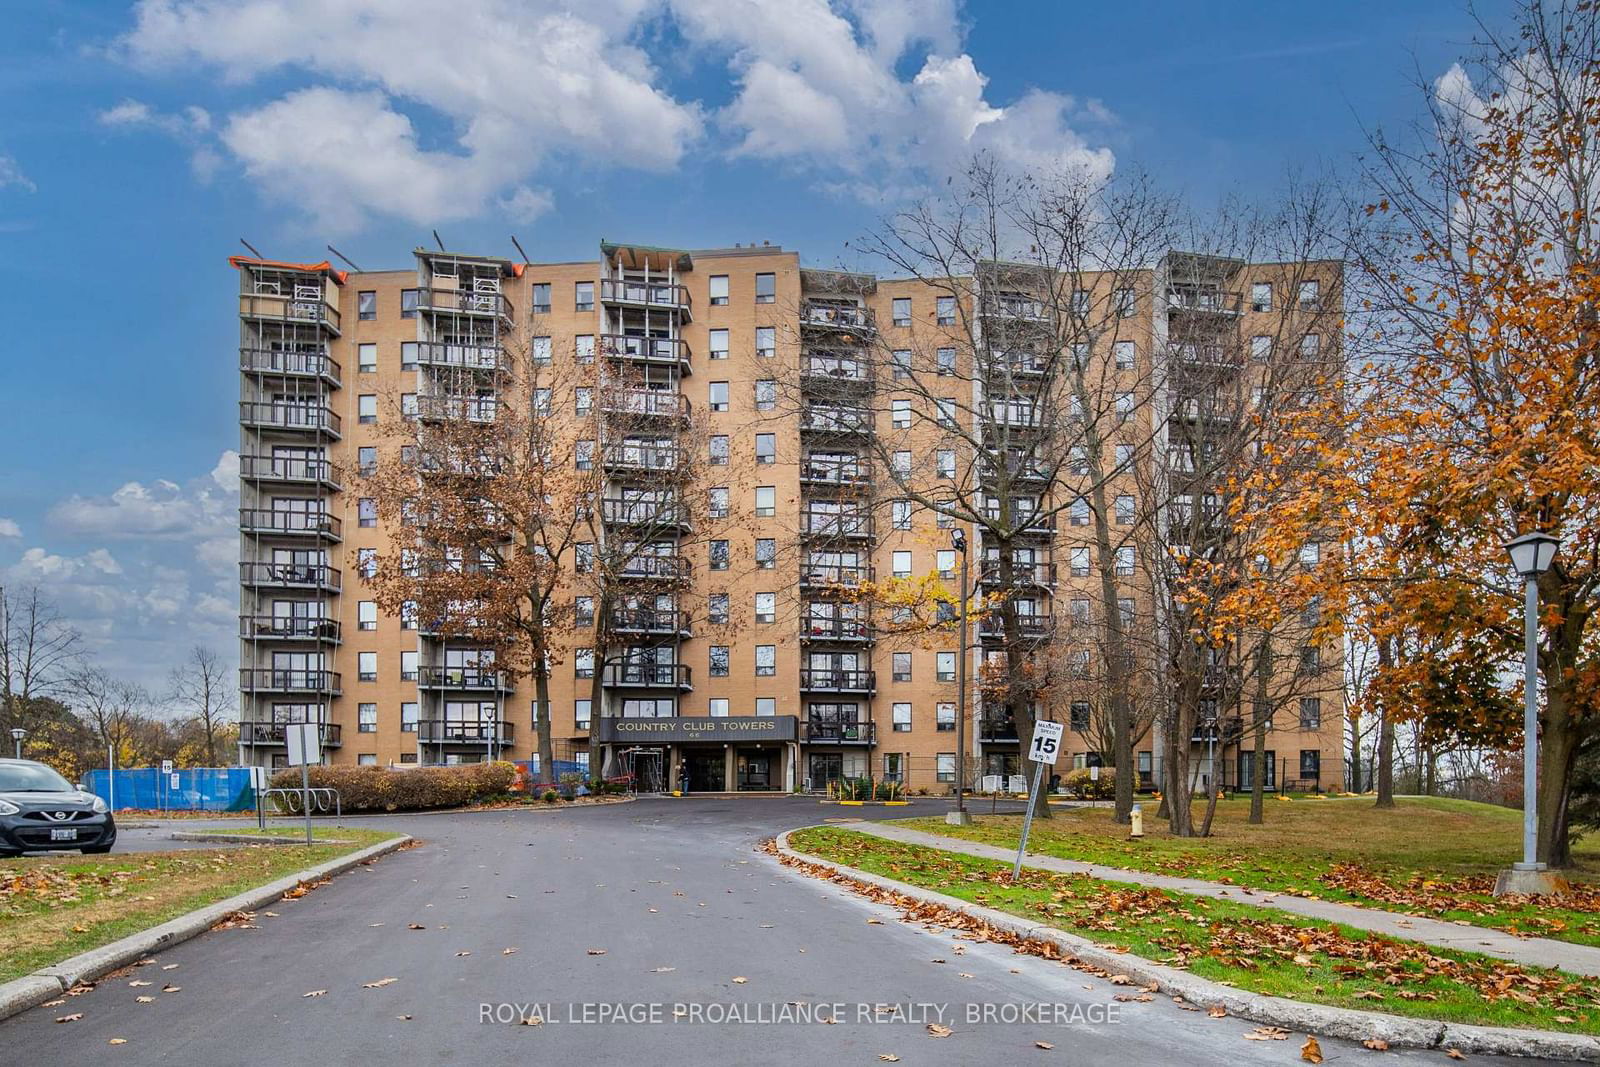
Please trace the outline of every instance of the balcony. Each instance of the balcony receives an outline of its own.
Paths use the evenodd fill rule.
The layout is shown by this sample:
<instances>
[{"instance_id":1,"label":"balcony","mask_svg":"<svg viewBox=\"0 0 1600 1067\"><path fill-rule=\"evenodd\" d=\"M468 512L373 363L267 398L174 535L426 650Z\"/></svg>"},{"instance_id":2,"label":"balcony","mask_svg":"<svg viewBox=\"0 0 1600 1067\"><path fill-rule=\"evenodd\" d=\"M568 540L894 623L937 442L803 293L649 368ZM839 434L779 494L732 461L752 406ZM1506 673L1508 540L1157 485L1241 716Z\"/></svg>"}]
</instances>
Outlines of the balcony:
<instances>
[{"instance_id":1,"label":"balcony","mask_svg":"<svg viewBox=\"0 0 1600 1067\"><path fill-rule=\"evenodd\" d=\"M680 393L663 390L643 389L627 389L606 392L602 396L600 406L603 413L614 416L677 420L687 420L690 414L690 400Z\"/></svg>"},{"instance_id":2,"label":"balcony","mask_svg":"<svg viewBox=\"0 0 1600 1067\"><path fill-rule=\"evenodd\" d=\"M1052 632L1052 616L1046 613L1018 613L1016 617L1017 634L1024 640L1042 640ZM1005 636L1005 627L1003 618L999 614L987 615L979 622L979 635L986 640L1003 640Z\"/></svg>"},{"instance_id":3,"label":"balcony","mask_svg":"<svg viewBox=\"0 0 1600 1067\"><path fill-rule=\"evenodd\" d=\"M600 336L601 351L608 357L615 360L639 363L647 365L676 367L683 375L691 372L690 352L685 341L675 338L660 338L609 334Z\"/></svg>"},{"instance_id":4,"label":"balcony","mask_svg":"<svg viewBox=\"0 0 1600 1067\"><path fill-rule=\"evenodd\" d=\"M337 672L322 670L251 668L240 668L240 691L250 693L317 693L338 695L341 691L341 675Z\"/></svg>"},{"instance_id":5,"label":"balcony","mask_svg":"<svg viewBox=\"0 0 1600 1067\"><path fill-rule=\"evenodd\" d=\"M801 721L801 742L808 744L856 744L870 746L875 744L875 722L846 722L812 719Z\"/></svg>"},{"instance_id":6,"label":"balcony","mask_svg":"<svg viewBox=\"0 0 1600 1067\"><path fill-rule=\"evenodd\" d=\"M859 541L870 541L873 536L873 527L870 514L842 514L805 511L801 513L800 536L807 539Z\"/></svg>"},{"instance_id":7,"label":"balcony","mask_svg":"<svg viewBox=\"0 0 1600 1067\"><path fill-rule=\"evenodd\" d=\"M341 419L333 411L319 404L240 401L240 423L244 426L285 432L324 435L337 440L341 435Z\"/></svg>"},{"instance_id":8,"label":"balcony","mask_svg":"<svg viewBox=\"0 0 1600 1067\"><path fill-rule=\"evenodd\" d=\"M985 372L990 381L1004 381L1008 379L1035 380L1043 377L1051 368L1051 361L1041 354L1027 351L991 351L984 366Z\"/></svg>"},{"instance_id":9,"label":"balcony","mask_svg":"<svg viewBox=\"0 0 1600 1067\"><path fill-rule=\"evenodd\" d=\"M509 692L513 687L502 672L489 668L452 666L420 666L418 670L417 687L422 690L471 690L497 692Z\"/></svg>"},{"instance_id":10,"label":"balcony","mask_svg":"<svg viewBox=\"0 0 1600 1067\"><path fill-rule=\"evenodd\" d=\"M1048 309L1044 301L1024 295L1012 293L997 293L990 299L983 301L982 312L985 316L1027 322L1045 322L1049 319Z\"/></svg>"},{"instance_id":11,"label":"balcony","mask_svg":"<svg viewBox=\"0 0 1600 1067\"><path fill-rule=\"evenodd\" d=\"M842 459L818 459L809 457L800 462L799 481L806 485L837 488L870 488L872 484L871 467L866 461L858 458Z\"/></svg>"},{"instance_id":12,"label":"balcony","mask_svg":"<svg viewBox=\"0 0 1600 1067\"><path fill-rule=\"evenodd\" d=\"M875 671L867 670L823 668L802 668L800 672L800 691L871 694L876 691Z\"/></svg>"},{"instance_id":13,"label":"balcony","mask_svg":"<svg viewBox=\"0 0 1600 1067\"><path fill-rule=\"evenodd\" d=\"M853 590L872 580L872 568L865 564L828 564L802 563L799 583L801 588L807 590Z\"/></svg>"},{"instance_id":14,"label":"balcony","mask_svg":"<svg viewBox=\"0 0 1600 1067\"><path fill-rule=\"evenodd\" d=\"M316 641L338 644L341 639L340 621L330 618L316 618L242 615L239 619L240 637L246 640Z\"/></svg>"},{"instance_id":15,"label":"balcony","mask_svg":"<svg viewBox=\"0 0 1600 1067\"><path fill-rule=\"evenodd\" d=\"M691 636L690 621L688 612L671 609L629 608L619 608L612 611L610 619L610 628L614 633L638 635L673 635L687 638Z\"/></svg>"},{"instance_id":16,"label":"balcony","mask_svg":"<svg viewBox=\"0 0 1600 1067\"><path fill-rule=\"evenodd\" d=\"M1167 293L1167 306L1171 310L1230 316L1239 316L1242 305L1242 294L1203 286L1171 286Z\"/></svg>"},{"instance_id":17,"label":"balcony","mask_svg":"<svg viewBox=\"0 0 1600 1067\"><path fill-rule=\"evenodd\" d=\"M283 511L264 509L241 508L239 526L242 532L261 535L277 535L293 537L312 537L320 540L341 541L341 520L325 511Z\"/></svg>"},{"instance_id":18,"label":"balcony","mask_svg":"<svg viewBox=\"0 0 1600 1067\"><path fill-rule=\"evenodd\" d=\"M674 310L687 318L692 309L690 295L686 287L677 284L639 281L624 279L602 279L600 285L600 299L602 303L627 307Z\"/></svg>"},{"instance_id":19,"label":"balcony","mask_svg":"<svg viewBox=\"0 0 1600 1067\"><path fill-rule=\"evenodd\" d=\"M1196 743L1213 742L1220 745L1235 744L1243 737L1243 727L1242 718L1238 716L1227 716L1219 718L1202 718L1198 719L1191 735L1191 742Z\"/></svg>"},{"instance_id":20,"label":"balcony","mask_svg":"<svg viewBox=\"0 0 1600 1067\"><path fill-rule=\"evenodd\" d=\"M419 419L432 422L461 420L482 424L493 423L496 417L498 402L495 397L472 397L445 395L418 395L416 414Z\"/></svg>"},{"instance_id":21,"label":"balcony","mask_svg":"<svg viewBox=\"0 0 1600 1067\"><path fill-rule=\"evenodd\" d=\"M672 688L687 690L692 688L690 667L686 664L624 663L605 666L602 677L602 685L615 688Z\"/></svg>"},{"instance_id":22,"label":"balcony","mask_svg":"<svg viewBox=\"0 0 1600 1067\"><path fill-rule=\"evenodd\" d=\"M439 342L419 342L416 351L416 362L423 366L445 369L463 369L501 372L510 370L510 362L502 347L494 344L484 345L468 345Z\"/></svg>"},{"instance_id":23,"label":"balcony","mask_svg":"<svg viewBox=\"0 0 1600 1067\"><path fill-rule=\"evenodd\" d=\"M1056 526L1054 516L1041 516L1031 514L1013 517L1014 535L1033 536L1052 536ZM998 510L988 509L984 513L987 520L996 523L1001 523L1001 516Z\"/></svg>"},{"instance_id":24,"label":"balcony","mask_svg":"<svg viewBox=\"0 0 1600 1067\"><path fill-rule=\"evenodd\" d=\"M978 720L978 736L980 741L995 743L1016 743L1020 740L1017 725L1013 716L997 713L985 713Z\"/></svg>"},{"instance_id":25,"label":"balcony","mask_svg":"<svg viewBox=\"0 0 1600 1067\"><path fill-rule=\"evenodd\" d=\"M240 349L240 368L242 372L258 376L310 378L320 379L335 389L341 386L341 367L324 352L292 351L246 347Z\"/></svg>"},{"instance_id":26,"label":"balcony","mask_svg":"<svg viewBox=\"0 0 1600 1067\"><path fill-rule=\"evenodd\" d=\"M875 385L872 364L863 356L807 351L801 366L801 384L805 389L832 392L847 391L856 393L868 391Z\"/></svg>"},{"instance_id":27,"label":"balcony","mask_svg":"<svg viewBox=\"0 0 1600 1067\"><path fill-rule=\"evenodd\" d=\"M800 634L802 642L869 644L875 641L873 629L867 621L859 619L839 618L808 618L800 620Z\"/></svg>"},{"instance_id":28,"label":"balcony","mask_svg":"<svg viewBox=\"0 0 1600 1067\"><path fill-rule=\"evenodd\" d=\"M419 743L441 745L466 745L482 747L512 743L514 724L509 721L445 721L419 720L416 725Z\"/></svg>"},{"instance_id":29,"label":"balcony","mask_svg":"<svg viewBox=\"0 0 1600 1067\"><path fill-rule=\"evenodd\" d=\"M340 331L340 311L327 302L322 286L296 286L294 295L268 292L240 293L239 313L242 318L276 323L283 322L318 325L337 336Z\"/></svg>"},{"instance_id":30,"label":"balcony","mask_svg":"<svg viewBox=\"0 0 1600 1067\"><path fill-rule=\"evenodd\" d=\"M983 571L979 576L979 583L984 589L997 590L1006 588L1053 587L1058 579L1055 565L1050 563L1037 563L1033 564L1013 563L1010 583L1005 582L999 573L997 561L987 560Z\"/></svg>"},{"instance_id":31,"label":"balcony","mask_svg":"<svg viewBox=\"0 0 1600 1067\"><path fill-rule=\"evenodd\" d=\"M249 483L271 483L315 485L337 493L342 487L330 462L324 459L261 455L241 455L240 460L240 480Z\"/></svg>"},{"instance_id":32,"label":"balcony","mask_svg":"<svg viewBox=\"0 0 1600 1067\"><path fill-rule=\"evenodd\" d=\"M802 305L800 318L802 326L844 331L856 334L872 333L876 331L875 318L871 310L858 304L853 303L806 300Z\"/></svg>"},{"instance_id":33,"label":"balcony","mask_svg":"<svg viewBox=\"0 0 1600 1067\"><path fill-rule=\"evenodd\" d=\"M330 566L286 563L258 562L240 562L240 582L242 586L254 588L295 589L317 590L337 593L341 588L341 572Z\"/></svg>"},{"instance_id":34,"label":"balcony","mask_svg":"<svg viewBox=\"0 0 1600 1067\"><path fill-rule=\"evenodd\" d=\"M629 580L683 582L692 579L692 561L686 557L673 555L641 555L626 561L616 576L622 579Z\"/></svg>"},{"instance_id":35,"label":"balcony","mask_svg":"<svg viewBox=\"0 0 1600 1067\"><path fill-rule=\"evenodd\" d=\"M239 725L241 743L248 745L271 746L286 746L285 723L242 721ZM319 726L321 746L325 748L336 748L342 745L340 724L323 722Z\"/></svg>"},{"instance_id":36,"label":"balcony","mask_svg":"<svg viewBox=\"0 0 1600 1067\"><path fill-rule=\"evenodd\" d=\"M601 463L604 469L614 472L647 473L675 473L687 467L680 448L675 445L625 441L606 444L601 451Z\"/></svg>"},{"instance_id":37,"label":"balcony","mask_svg":"<svg viewBox=\"0 0 1600 1067\"><path fill-rule=\"evenodd\" d=\"M800 431L817 435L846 436L859 436L871 434L875 425L872 410L860 408L837 408L806 406L801 415Z\"/></svg>"},{"instance_id":38,"label":"balcony","mask_svg":"<svg viewBox=\"0 0 1600 1067\"><path fill-rule=\"evenodd\" d=\"M689 510L679 502L671 500L645 500L610 498L602 498L602 520L608 524L621 526L687 529L689 525Z\"/></svg>"},{"instance_id":39,"label":"balcony","mask_svg":"<svg viewBox=\"0 0 1600 1067\"><path fill-rule=\"evenodd\" d=\"M511 302L496 288L481 290L464 290L449 286L438 285L434 287L417 290L417 307L419 311L436 313L459 314L493 317L509 320L514 316Z\"/></svg>"}]
</instances>

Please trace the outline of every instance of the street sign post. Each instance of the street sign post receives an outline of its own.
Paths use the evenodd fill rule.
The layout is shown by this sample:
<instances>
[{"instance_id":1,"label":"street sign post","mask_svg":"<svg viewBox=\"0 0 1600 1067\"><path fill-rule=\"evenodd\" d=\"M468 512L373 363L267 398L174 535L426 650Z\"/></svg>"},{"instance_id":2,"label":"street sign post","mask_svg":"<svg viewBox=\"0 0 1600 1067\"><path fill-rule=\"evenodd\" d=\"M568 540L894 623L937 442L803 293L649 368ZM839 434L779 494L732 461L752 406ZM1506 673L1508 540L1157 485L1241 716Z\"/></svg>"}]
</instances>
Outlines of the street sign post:
<instances>
[{"instance_id":1,"label":"street sign post","mask_svg":"<svg viewBox=\"0 0 1600 1067\"><path fill-rule=\"evenodd\" d=\"M287 761L290 766L301 766L302 782L302 797L305 820L306 844L312 845L311 804L308 766L312 763L320 763L320 736L318 723L289 723L285 728L288 757Z\"/></svg>"},{"instance_id":2,"label":"street sign post","mask_svg":"<svg viewBox=\"0 0 1600 1067\"><path fill-rule=\"evenodd\" d=\"M167 788L163 788L168 782L174 770L173 760L161 760L161 778L157 782L158 807L163 811L167 810Z\"/></svg>"},{"instance_id":3,"label":"street sign post","mask_svg":"<svg viewBox=\"0 0 1600 1067\"><path fill-rule=\"evenodd\" d=\"M251 785L256 807L258 819L258 828L265 830L263 796L265 791L268 787L268 773L266 768L257 766L249 767Z\"/></svg>"},{"instance_id":4,"label":"street sign post","mask_svg":"<svg viewBox=\"0 0 1600 1067\"><path fill-rule=\"evenodd\" d=\"M1036 721L1027 757L1035 763L1035 768L1016 859L1013 867L1012 882L1016 881L1019 877L1033 818L1034 806L1037 802L1044 768L1047 764L1053 766L1064 734L1064 725L1058 722L1040 720Z\"/></svg>"}]
</instances>

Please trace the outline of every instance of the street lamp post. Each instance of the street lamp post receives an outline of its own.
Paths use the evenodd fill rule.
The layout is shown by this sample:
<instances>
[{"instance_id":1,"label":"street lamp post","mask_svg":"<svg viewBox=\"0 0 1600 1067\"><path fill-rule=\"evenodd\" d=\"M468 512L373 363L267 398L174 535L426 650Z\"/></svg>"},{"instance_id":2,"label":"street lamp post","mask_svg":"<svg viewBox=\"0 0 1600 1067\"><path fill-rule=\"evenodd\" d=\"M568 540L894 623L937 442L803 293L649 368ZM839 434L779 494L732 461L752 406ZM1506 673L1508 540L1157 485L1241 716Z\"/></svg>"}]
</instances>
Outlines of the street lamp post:
<instances>
[{"instance_id":1,"label":"street lamp post","mask_svg":"<svg viewBox=\"0 0 1600 1067\"><path fill-rule=\"evenodd\" d=\"M960 555L958 640L957 677L958 690L956 723L957 733L956 808L946 815L947 825L967 825L971 823L971 815L966 809L964 801L965 773L968 630L968 547L965 533L956 527L952 532L952 545Z\"/></svg>"},{"instance_id":2,"label":"street lamp post","mask_svg":"<svg viewBox=\"0 0 1600 1067\"><path fill-rule=\"evenodd\" d=\"M1516 537L1504 546L1518 575L1524 579L1524 619L1525 623L1524 764L1523 858L1509 870L1500 873L1495 886L1495 896L1511 893L1549 893L1560 890L1559 881L1537 857L1537 753L1538 705L1537 686L1538 664L1538 578L1552 565L1560 540L1545 533L1533 532Z\"/></svg>"},{"instance_id":3,"label":"street lamp post","mask_svg":"<svg viewBox=\"0 0 1600 1067\"><path fill-rule=\"evenodd\" d=\"M27 732L21 728L13 728L10 732L14 742L15 752L15 756L18 760L22 758L22 744Z\"/></svg>"}]
</instances>

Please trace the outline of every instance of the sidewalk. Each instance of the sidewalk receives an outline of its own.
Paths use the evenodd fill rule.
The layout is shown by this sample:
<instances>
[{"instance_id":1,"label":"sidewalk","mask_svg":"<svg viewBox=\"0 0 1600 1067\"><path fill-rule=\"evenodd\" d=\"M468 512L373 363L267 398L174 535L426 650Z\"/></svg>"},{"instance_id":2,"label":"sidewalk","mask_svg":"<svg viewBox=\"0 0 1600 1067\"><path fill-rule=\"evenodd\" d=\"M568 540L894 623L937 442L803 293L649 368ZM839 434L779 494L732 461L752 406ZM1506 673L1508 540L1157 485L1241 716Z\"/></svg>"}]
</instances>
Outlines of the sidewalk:
<instances>
[{"instance_id":1,"label":"sidewalk","mask_svg":"<svg viewBox=\"0 0 1600 1067\"><path fill-rule=\"evenodd\" d=\"M1541 938L1526 938L1495 930L1356 906L1200 880L1106 867L1089 863L1029 854L1024 866L1061 873L1082 874L1106 881L1127 883L1270 908L1432 946L1478 953L1530 966L1553 968L1588 977L1600 977L1600 948ZM928 847L1008 864L1015 860L1014 850L937 835L888 824L862 822L838 826L902 843Z\"/></svg>"}]
</instances>

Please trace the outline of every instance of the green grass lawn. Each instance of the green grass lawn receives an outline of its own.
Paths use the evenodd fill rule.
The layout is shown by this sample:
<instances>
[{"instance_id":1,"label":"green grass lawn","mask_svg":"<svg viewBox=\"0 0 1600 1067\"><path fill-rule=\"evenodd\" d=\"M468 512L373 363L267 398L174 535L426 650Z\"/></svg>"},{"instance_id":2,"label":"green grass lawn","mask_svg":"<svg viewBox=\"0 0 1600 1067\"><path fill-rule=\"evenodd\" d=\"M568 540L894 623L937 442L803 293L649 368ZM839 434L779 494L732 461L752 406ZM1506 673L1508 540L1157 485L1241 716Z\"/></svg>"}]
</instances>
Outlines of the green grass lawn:
<instances>
[{"instance_id":1,"label":"green grass lawn","mask_svg":"<svg viewBox=\"0 0 1600 1067\"><path fill-rule=\"evenodd\" d=\"M1029 852L1114 867L1209 880L1280 893L1294 893L1600 946L1600 887L1587 879L1600 879L1600 841L1580 840L1574 847L1576 893L1563 907L1521 898L1497 901L1492 895L1494 874L1520 856L1521 812L1488 805L1438 798L1402 798L1393 810L1379 811L1368 797L1282 801L1268 797L1263 825L1248 824L1248 798L1219 801L1211 838L1175 838L1167 833L1165 820L1155 818L1155 803L1144 802L1146 838L1129 840L1127 827L1112 823L1109 808L1052 808L1053 819L1034 821ZM977 815L971 827L949 827L940 817L903 820L902 826L1015 849L1022 816Z\"/></svg>"},{"instance_id":2,"label":"green grass lawn","mask_svg":"<svg viewBox=\"0 0 1600 1067\"><path fill-rule=\"evenodd\" d=\"M115 853L99 856L36 856L0 861L0 981L9 980L263 884L397 835L378 831L338 829L349 844L242 846L149 853Z\"/></svg>"},{"instance_id":3,"label":"green grass lawn","mask_svg":"<svg viewBox=\"0 0 1600 1067\"><path fill-rule=\"evenodd\" d=\"M1233 903L1101 881L1084 876L1025 869L1021 883L1011 885L1009 865L886 840L836 827L818 827L790 834L789 844L798 851L1039 921L1154 961L1183 967L1197 975L1246 990L1312 1002L1456 1022L1600 1033L1600 984L1570 975L1398 940Z\"/></svg>"}]
</instances>

